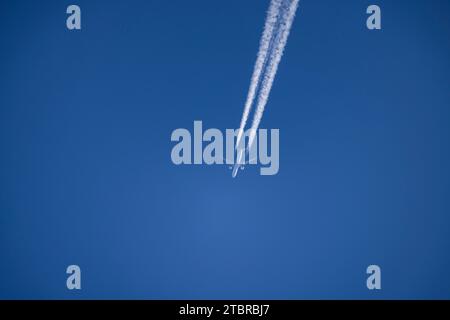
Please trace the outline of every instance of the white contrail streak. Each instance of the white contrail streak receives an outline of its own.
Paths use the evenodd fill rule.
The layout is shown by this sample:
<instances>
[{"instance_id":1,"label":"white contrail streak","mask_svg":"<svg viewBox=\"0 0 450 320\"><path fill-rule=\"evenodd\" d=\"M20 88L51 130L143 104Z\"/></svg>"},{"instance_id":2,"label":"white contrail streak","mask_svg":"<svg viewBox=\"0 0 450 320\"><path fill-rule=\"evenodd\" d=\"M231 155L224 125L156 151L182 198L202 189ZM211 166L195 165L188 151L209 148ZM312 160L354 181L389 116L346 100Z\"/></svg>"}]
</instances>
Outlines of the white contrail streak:
<instances>
[{"instance_id":1,"label":"white contrail streak","mask_svg":"<svg viewBox=\"0 0 450 320\"><path fill-rule=\"evenodd\" d=\"M236 148L238 155L232 173L233 178L237 175L238 170L245 162L245 152L250 150L254 141L266 104L267 104L270 93L287 41L298 6L299 0L271 0L257 57L243 114L238 132ZM247 148L245 148L245 141L241 141L243 136L246 124L257 93L259 89L257 104L249 136L249 142Z\"/></svg>"},{"instance_id":2,"label":"white contrail streak","mask_svg":"<svg viewBox=\"0 0 450 320\"><path fill-rule=\"evenodd\" d=\"M251 147L261 120L266 104L267 104L270 93L278 68L280 61L282 57L295 16L296 11L298 6L299 0L291 0L289 5L284 12L281 23L279 27L279 30L276 35L275 43L270 55L268 64L264 73L264 78L259 92L257 105L251 128L248 149Z\"/></svg>"},{"instance_id":3,"label":"white contrail streak","mask_svg":"<svg viewBox=\"0 0 450 320\"><path fill-rule=\"evenodd\" d=\"M238 145L244 131L253 102L255 99L257 89L261 79L265 64L269 55L270 44L273 37L274 37L274 33L280 13L280 9L282 0L271 0L265 23L263 34L260 41L260 45L252 76L248 93L237 137Z\"/></svg>"}]
</instances>

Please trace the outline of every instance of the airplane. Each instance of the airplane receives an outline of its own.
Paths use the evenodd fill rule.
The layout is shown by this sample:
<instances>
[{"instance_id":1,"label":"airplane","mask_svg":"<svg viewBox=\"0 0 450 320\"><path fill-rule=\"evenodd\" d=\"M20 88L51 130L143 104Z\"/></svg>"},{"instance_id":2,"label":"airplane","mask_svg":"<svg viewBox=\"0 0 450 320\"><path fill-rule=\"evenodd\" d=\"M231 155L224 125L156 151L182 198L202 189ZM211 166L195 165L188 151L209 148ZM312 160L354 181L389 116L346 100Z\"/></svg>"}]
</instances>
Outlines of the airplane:
<instances>
[{"instance_id":1,"label":"airplane","mask_svg":"<svg viewBox=\"0 0 450 320\"><path fill-rule=\"evenodd\" d=\"M238 154L236 162L234 165L232 172L232 176L234 179L237 175L239 169L244 163L245 165L245 158L243 162L242 159L244 155L245 157L245 150L246 149L242 148L238 151Z\"/></svg>"}]
</instances>

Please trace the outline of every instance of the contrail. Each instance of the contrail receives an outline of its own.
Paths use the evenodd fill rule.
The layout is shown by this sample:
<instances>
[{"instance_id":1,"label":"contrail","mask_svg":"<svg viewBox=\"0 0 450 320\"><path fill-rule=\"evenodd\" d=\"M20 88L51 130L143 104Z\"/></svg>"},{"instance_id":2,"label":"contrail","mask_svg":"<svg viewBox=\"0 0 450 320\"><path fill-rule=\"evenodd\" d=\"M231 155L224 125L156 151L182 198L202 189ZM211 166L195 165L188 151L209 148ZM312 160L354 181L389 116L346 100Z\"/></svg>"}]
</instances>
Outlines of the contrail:
<instances>
[{"instance_id":1,"label":"contrail","mask_svg":"<svg viewBox=\"0 0 450 320\"><path fill-rule=\"evenodd\" d=\"M252 77L248 94L237 138L236 149L238 153L237 158L232 173L233 178L237 175L239 167L243 165L245 161L245 153L251 149L254 140L266 105L267 104L270 93L287 41L295 16L296 11L300 0L271 0L262 37L260 42L260 46ZM241 141L249 114L257 93L257 89L259 89L256 111L253 119L249 137L249 142L247 148Z\"/></svg>"},{"instance_id":2,"label":"contrail","mask_svg":"<svg viewBox=\"0 0 450 320\"><path fill-rule=\"evenodd\" d=\"M275 39L275 46L271 52L268 64L264 74L264 78L259 92L258 101L250 132L248 149L251 147L261 120L266 104L267 104L271 89L282 57L295 16L296 11L298 7L299 0L291 0L290 4L287 8L283 15L281 23Z\"/></svg>"},{"instance_id":3,"label":"contrail","mask_svg":"<svg viewBox=\"0 0 450 320\"><path fill-rule=\"evenodd\" d=\"M264 67L267 61L271 42L274 36L274 33L280 13L280 9L282 0L271 0L265 23L263 34L260 41L260 45L252 76L241 122L237 137L238 145L244 131L252 105L255 98L257 89L261 79Z\"/></svg>"}]
</instances>

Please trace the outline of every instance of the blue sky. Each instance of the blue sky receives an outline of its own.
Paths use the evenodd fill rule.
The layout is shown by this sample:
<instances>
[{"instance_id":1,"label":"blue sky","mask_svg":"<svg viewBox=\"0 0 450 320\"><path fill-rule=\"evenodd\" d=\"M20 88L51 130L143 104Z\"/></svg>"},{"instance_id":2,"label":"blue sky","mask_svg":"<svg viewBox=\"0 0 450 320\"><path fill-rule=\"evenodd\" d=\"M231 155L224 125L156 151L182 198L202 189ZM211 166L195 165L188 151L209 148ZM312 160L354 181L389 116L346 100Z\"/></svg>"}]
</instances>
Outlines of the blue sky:
<instances>
[{"instance_id":1,"label":"blue sky","mask_svg":"<svg viewBox=\"0 0 450 320\"><path fill-rule=\"evenodd\" d=\"M261 126L280 129L280 173L262 178L256 168L247 168L234 180L225 166L174 166L171 161L171 132L178 127L192 129L194 120L202 120L205 128L238 128L269 1L249 0L206 1L76 1L82 11L82 31L68 31L65 25L67 1L1 1L0 7L0 298L44 298L243 299L450 298L449 172L450 32L449 1L375 1L382 8L382 31L367 31L365 10L371 1L302 0ZM82 269L82 291L76 292L66 290L66 266L77 263ZM365 269L372 263L382 268L382 291L367 291Z\"/></svg>"}]
</instances>

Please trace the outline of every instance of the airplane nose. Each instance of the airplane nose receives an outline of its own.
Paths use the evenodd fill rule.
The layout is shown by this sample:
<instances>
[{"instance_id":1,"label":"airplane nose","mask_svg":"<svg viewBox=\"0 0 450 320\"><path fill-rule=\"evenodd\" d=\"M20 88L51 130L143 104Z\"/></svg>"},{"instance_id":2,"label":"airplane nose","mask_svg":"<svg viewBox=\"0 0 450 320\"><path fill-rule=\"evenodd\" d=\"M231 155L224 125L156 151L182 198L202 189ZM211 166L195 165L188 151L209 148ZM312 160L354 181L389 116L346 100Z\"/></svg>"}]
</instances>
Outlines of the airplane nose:
<instances>
[{"instance_id":1,"label":"airplane nose","mask_svg":"<svg viewBox=\"0 0 450 320\"><path fill-rule=\"evenodd\" d=\"M235 165L232 172L232 176L234 179L237 175L239 167L238 165Z\"/></svg>"},{"instance_id":2,"label":"airplane nose","mask_svg":"<svg viewBox=\"0 0 450 320\"><path fill-rule=\"evenodd\" d=\"M241 165L245 164L242 162L244 154L245 149L241 149L238 154L236 162L233 168L232 175L232 176L234 179L237 175L239 169Z\"/></svg>"}]
</instances>

